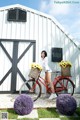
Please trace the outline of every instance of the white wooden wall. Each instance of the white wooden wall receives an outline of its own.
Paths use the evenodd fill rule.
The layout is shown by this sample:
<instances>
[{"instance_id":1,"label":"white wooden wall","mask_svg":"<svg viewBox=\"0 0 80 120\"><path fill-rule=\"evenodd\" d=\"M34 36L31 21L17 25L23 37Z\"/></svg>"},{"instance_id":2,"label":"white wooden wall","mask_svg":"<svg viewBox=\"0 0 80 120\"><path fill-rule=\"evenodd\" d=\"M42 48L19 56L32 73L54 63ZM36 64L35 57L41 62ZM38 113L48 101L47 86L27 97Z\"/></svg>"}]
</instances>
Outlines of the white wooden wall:
<instances>
[{"instance_id":1,"label":"white wooden wall","mask_svg":"<svg viewBox=\"0 0 80 120\"><path fill-rule=\"evenodd\" d=\"M3 75L4 77L7 72L11 67L11 63L4 52L0 46L0 81L3 77ZM0 91L7 91L5 90L10 91L11 78L11 74L9 74L9 75L3 83L4 84L0 85ZM13 44L11 43L7 44L9 43L6 42L4 43L3 44L6 49L7 46L7 51L8 51L11 57L12 57L12 50Z\"/></svg>"},{"instance_id":2,"label":"white wooden wall","mask_svg":"<svg viewBox=\"0 0 80 120\"><path fill-rule=\"evenodd\" d=\"M18 6L22 9L25 9L27 12L27 22L8 22L7 19L7 10L11 8L13 7L12 6L6 7L4 9L0 10L0 38L13 39L36 40L36 62L39 62L40 60L40 54L43 49L44 49L48 52L49 62L50 67L51 65L52 70L60 70L58 63L55 63L51 62L51 48L54 47L62 47L63 49L63 59L66 60L70 60L72 63L73 64L71 72L72 72L72 78L76 86L75 92L80 92L80 50L75 44L69 36L69 35L66 34L62 27L55 19L50 16L47 15L23 6L18 5L14 5L13 8ZM26 74L25 72L24 74Z\"/></svg>"}]
</instances>

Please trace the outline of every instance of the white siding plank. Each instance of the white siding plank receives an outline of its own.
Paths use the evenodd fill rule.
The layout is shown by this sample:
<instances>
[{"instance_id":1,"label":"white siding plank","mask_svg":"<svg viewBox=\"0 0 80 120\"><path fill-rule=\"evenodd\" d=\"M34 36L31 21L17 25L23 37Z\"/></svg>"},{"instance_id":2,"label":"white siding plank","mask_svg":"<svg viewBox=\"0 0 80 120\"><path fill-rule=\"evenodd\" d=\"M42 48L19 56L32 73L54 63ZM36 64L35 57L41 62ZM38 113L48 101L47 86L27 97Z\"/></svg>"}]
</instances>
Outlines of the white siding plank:
<instances>
[{"instance_id":1,"label":"white siding plank","mask_svg":"<svg viewBox=\"0 0 80 120\"><path fill-rule=\"evenodd\" d=\"M4 13L3 18L3 23L2 34L2 38L6 38L7 32L7 20L6 22L7 18L7 11L4 11L3 15Z\"/></svg>"},{"instance_id":2,"label":"white siding plank","mask_svg":"<svg viewBox=\"0 0 80 120\"><path fill-rule=\"evenodd\" d=\"M22 24L21 22L20 32L17 25L17 35L18 33L19 31L20 33L20 39L25 39L25 36L26 32L25 34L26 27L24 21ZM16 38L17 39L19 39L18 35Z\"/></svg>"},{"instance_id":3,"label":"white siding plank","mask_svg":"<svg viewBox=\"0 0 80 120\"><path fill-rule=\"evenodd\" d=\"M19 23L20 22L16 22L16 28L15 26L16 30L15 37L17 39L21 39L22 33L23 35L24 37L23 31L24 33L24 31L21 26L23 26L21 22Z\"/></svg>"},{"instance_id":4,"label":"white siding plank","mask_svg":"<svg viewBox=\"0 0 80 120\"><path fill-rule=\"evenodd\" d=\"M24 82L19 75L20 74L17 74L17 78L16 85L16 90L19 91L21 86Z\"/></svg>"},{"instance_id":5,"label":"white siding plank","mask_svg":"<svg viewBox=\"0 0 80 120\"><path fill-rule=\"evenodd\" d=\"M12 22L7 22L7 28L6 39L11 39L12 37Z\"/></svg>"},{"instance_id":6,"label":"white siding plank","mask_svg":"<svg viewBox=\"0 0 80 120\"><path fill-rule=\"evenodd\" d=\"M29 18L30 22L29 20L30 24L29 23L30 27L29 25L30 28L30 39L34 40L33 39L34 33L34 13L30 13L30 20Z\"/></svg>"},{"instance_id":7,"label":"white siding plank","mask_svg":"<svg viewBox=\"0 0 80 120\"><path fill-rule=\"evenodd\" d=\"M4 14L1 10L0 13L0 38L2 38L3 28L3 20Z\"/></svg>"},{"instance_id":8,"label":"white siding plank","mask_svg":"<svg viewBox=\"0 0 80 120\"><path fill-rule=\"evenodd\" d=\"M16 31L17 33L16 29L17 27L16 22L11 22L12 26L11 24L12 29L11 27L12 31L11 29L11 39L16 39Z\"/></svg>"},{"instance_id":9,"label":"white siding plank","mask_svg":"<svg viewBox=\"0 0 80 120\"><path fill-rule=\"evenodd\" d=\"M30 19L29 14L30 16L30 12L27 11L27 22L25 24L26 29L25 32L25 39L28 39L29 41L30 37L30 25L29 27L30 23L29 25L30 20L28 19Z\"/></svg>"},{"instance_id":10,"label":"white siding plank","mask_svg":"<svg viewBox=\"0 0 80 120\"><path fill-rule=\"evenodd\" d=\"M47 50L48 49L47 42L47 25L46 27L47 23L47 18L44 17L43 22L43 49Z\"/></svg>"},{"instance_id":11,"label":"white siding plank","mask_svg":"<svg viewBox=\"0 0 80 120\"><path fill-rule=\"evenodd\" d=\"M35 25L34 29L35 33L34 34L34 38L36 41L36 53L37 57L36 58L36 62L40 61L39 60L39 56L38 58L39 54L39 50L40 46L39 48L40 45L38 44L39 40L39 28L38 19L38 15L35 15Z\"/></svg>"},{"instance_id":12,"label":"white siding plank","mask_svg":"<svg viewBox=\"0 0 80 120\"><path fill-rule=\"evenodd\" d=\"M52 43L51 40L51 20L47 19L47 35L48 41L47 39L48 48L49 52L48 50L49 53L51 50Z\"/></svg>"},{"instance_id":13,"label":"white siding plank","mask_svg":"<svg viewBox=\"0 0 80 120\"><path fill-rule=\"evenodd\" d=\"M38 42L39 40L38 45L39 50L38 52L39 60L39 64L40 62L41 57L40 59L41 56L41 52L43 49L43 17L41 16L39 16L39 30L38 34L39 32Z\"/></svg>"},{"instance_id":14,"label":"white siding plank","mask_svg":"<svg viewBox=\"0 0 80 120\"><path fill-rule=\"evenodd\" d=\"M52 46L55 47L55 35L56 37L55 32L55 25L52 21L52 29L51 33L52 31L51 35L52 41Z\"/></svg>"}]
</instances>

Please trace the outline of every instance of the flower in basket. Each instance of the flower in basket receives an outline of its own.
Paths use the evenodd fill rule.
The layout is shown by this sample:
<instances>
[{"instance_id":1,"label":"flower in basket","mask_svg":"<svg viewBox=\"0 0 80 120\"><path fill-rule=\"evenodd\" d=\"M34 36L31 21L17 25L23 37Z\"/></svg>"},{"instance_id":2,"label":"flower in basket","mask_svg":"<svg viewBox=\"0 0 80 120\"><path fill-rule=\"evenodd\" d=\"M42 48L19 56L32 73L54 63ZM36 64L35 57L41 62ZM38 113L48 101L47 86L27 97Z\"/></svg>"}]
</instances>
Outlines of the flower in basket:
<instances>
[{"instance_id":1,"label":"flower in basket","mask_svg":"<svg viewBox=\"0 0 80 120\"><path fill-rule=\"evenodd\" d=\"M72 65L70 61L64 61L62 60L59 64L61 67L66 68L68 66L70 66L71 68Z\"/></svg>"},{"instance_id":2,"label":"flower in basket","mask_svg":"<svg viewBox=\"0 0 80 120\"><path fill-rule=\"evenodd\" d=\"M32 63L31 66L31 68L37 68L41 71L42 70L42 66L36 63Z\"/></svg>"}]
</instances>

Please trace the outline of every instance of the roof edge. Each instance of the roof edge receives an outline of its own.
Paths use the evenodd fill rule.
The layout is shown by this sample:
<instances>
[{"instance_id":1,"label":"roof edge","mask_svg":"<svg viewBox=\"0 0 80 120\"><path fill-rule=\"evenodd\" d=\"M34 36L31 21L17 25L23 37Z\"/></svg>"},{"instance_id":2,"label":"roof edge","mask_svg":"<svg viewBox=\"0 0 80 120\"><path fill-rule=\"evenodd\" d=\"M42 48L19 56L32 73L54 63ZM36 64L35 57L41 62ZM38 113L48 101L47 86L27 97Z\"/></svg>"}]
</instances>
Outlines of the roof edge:
<instances>
[{"instance_id":1,"label":"roof edge","mask_svg":"<svg viewBox=\"0 0 80 120\"><path fill-rule=\"evenodd\" d=\"M31 11L35 13L36 14L40 14L38 15L45 16L47 18L52 20L56 26L58 26L61 31L63 31L66 36L78 47L78 46L74 41L74 37L73 37L68 33L70 32L67 32L63 26L59 23L57 19L56 19L52 16L45 13L41 12L37 10L35 10L26 6L19 4L12 4L14 5L3 6L5 7L0 7L0 9L1 11L6 10L12 8L19 7L23 9L27 9L26 10L28 9L28 11Z\"/></svg>"}]
</instances>

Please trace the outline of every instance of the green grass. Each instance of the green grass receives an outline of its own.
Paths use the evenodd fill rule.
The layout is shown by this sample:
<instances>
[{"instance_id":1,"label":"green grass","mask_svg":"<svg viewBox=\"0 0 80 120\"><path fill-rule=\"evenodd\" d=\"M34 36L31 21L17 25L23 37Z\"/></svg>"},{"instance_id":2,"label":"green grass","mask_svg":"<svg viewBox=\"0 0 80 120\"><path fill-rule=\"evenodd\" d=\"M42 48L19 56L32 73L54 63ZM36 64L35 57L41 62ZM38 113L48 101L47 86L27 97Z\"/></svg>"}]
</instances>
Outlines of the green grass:
<instances>
[{"instance_id":1,"label":"green grass","mask_svg":"<svg viewBox=\"0 0 80 120\"><path fill-rule=\"evenodd\" d=\"M16 119L19 120L40 120L36 118L35 119L27 118L24 118L20 119Z\"/></svg>"},{"instance_id":2,"label":"green grass","mask_svg":"<svg viewBox=\"0 0 80 120\"><path fill-rule=\"evenodd\" d=\"M76 115L77 113L79 117L80 115L80 108L79 106L76 110Z\"/></svg>"},{"instance_id":3,"label":"green grass","mask_svg":"<svg viewBox=\"0 0 80 120\"><path fill-rule=\"evenodd\" d=\"M38 112L39 118L58 118L59 116L59 115L56 110L55 108L47 108L45 109L41 108L43 109L38 109Z\"/></svg>"},{"instance_id":4,"label":"green grass","mask_svg":"<svg viewBox=\"0 0 80 120\"><path fill-rule=\"evenodd\" d=\"M72 116L68 117L67 116L63 117L60 117L61 120L80 120L80 117L70 117Z\"/></svg>"},{"instance_id":5,"label":"green grass","mask_svg":"<svg viewBox=\"0 0 80 120\"><path fill-rule=\"evenodd\" d=\"M41 118L60 118L62 120L80 120L80 107L78 108L77 108L75 112L78 116L79 117L73 116L75 115L69 116L61 115L60 117L60 115L56 110L56 108L46 108L38 109L37 108L39 117L34 119L28 118L24 118L18 119L18 114L13 110L15 109L10 109L0 110L0 112L8 112L8 117L9 119L22 120L39 120L40 117Z\"/></svg>"}]
</instances>

